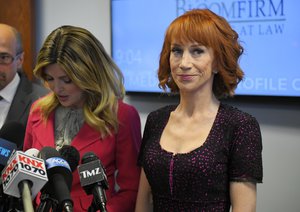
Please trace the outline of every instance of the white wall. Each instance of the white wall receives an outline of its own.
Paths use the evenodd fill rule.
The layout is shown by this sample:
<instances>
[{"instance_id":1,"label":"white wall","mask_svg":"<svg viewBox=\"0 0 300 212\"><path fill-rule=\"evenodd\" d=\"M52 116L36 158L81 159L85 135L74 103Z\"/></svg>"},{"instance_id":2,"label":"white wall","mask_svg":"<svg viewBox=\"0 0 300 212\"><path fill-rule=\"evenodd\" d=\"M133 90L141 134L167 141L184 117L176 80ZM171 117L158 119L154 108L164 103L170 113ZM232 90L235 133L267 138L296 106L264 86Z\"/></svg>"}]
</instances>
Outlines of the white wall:
<instances>
[{"instance_id":1,"label":"white wall","mask_svg":"<svg viewBox=\"0 0 300 212\"><path fill-rule=\"evenodd\" d=\"M107 51L111 53L111 49L110 16L110 0L37 0L36 3L36 8L37 16L36 14L37 34L37 41L36 45L38 51L48 34L58 27L62 25L72 25L85 28L92 32L102 43Z\"/></svg>"},{"instance_id":2,"label":"white wall","mask_svg":"<svg viewBox=\"0 0 300 212\"><path fill-rule=\"evenodd\" d=\"M300 212L300 167L298 164L300 161L300 98L295 99L281 98L239 98L228 102L253 115L258 119L261 127L263 139L263 149L264 183L258 185L258 199L257 212ZM61 25L68 24L84 27L94 33L104 45L108 52L111 52L110 25L110 0L41 0L37 2L37 47L40 48L45 37L55 28ZM143 126L147 115L151 111L166 104L177 103L177 98L162 97L155 95L141 95L128 95L125 100L135 106L138 110L140 114Z\"/></svg>"}]
</instances>

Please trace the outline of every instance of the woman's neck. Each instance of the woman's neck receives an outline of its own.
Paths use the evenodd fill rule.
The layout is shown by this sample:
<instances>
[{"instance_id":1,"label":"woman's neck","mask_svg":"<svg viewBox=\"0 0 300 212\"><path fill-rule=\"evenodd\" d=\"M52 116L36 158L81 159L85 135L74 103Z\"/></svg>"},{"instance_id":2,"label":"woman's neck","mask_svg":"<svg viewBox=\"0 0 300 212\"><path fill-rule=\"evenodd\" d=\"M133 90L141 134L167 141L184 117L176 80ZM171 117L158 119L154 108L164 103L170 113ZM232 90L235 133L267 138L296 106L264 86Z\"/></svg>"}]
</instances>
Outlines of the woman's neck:
<instances>
[{"instance_id":1,"label":"woman's neck","mask_svg":"<svg viewBox=\"0 0 300 212\"><path fill-rule=\"evenodd\" d=\"M197 94L195 95L181 95L180 98L180 102L176 110L176 111L180 113L184 113L189 116L191 116L197 114L204 114L213 112L213 113L217 111L219 107L220 103L220 102L213 94L207 95L203 95Z\"/></svg>"}]
</instances>

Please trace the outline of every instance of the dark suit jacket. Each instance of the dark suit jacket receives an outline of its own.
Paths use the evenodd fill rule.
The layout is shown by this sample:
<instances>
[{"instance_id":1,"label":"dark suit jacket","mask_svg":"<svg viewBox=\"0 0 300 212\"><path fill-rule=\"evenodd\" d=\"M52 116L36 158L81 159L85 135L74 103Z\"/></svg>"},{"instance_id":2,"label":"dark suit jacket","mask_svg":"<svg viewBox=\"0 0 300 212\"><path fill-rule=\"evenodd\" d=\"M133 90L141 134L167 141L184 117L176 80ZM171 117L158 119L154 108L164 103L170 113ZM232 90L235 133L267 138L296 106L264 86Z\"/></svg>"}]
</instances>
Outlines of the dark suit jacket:
<instances>
[{"instance_id":1,"label":"dark suit jacket","mask_svg":"<svg viewBox=\"0 0 300 212\"><path fill-rule=\"evenodd\" d=\"M20 77L20 82L17 89L16 93L14 97L10 108L5 121L4 124L8 122L15 121L19 122L20 123L26 128L27 121L30 109L31 106L34 101L50 92L49 91L49 90L42 86L32 82L28 80L26 76L22 73L18 73ZM25 129L24 132L25 134Z\"/></svg>"}]
</instances>

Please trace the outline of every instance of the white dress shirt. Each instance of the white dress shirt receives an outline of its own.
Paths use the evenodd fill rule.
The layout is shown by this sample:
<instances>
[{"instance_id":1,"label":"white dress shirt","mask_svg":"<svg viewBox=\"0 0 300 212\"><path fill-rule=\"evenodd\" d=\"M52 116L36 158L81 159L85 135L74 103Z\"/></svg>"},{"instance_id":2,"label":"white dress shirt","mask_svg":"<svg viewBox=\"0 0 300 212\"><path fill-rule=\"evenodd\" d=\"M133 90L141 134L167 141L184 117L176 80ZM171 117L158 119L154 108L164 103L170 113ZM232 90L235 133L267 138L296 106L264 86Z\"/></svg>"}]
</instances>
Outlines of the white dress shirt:
<instances>
[{"instance_id":1,"label":"white dress shirt","mask_svg":"<svg viewBox=\"0 0 300 212\"><path fill-rule=\"evenodd\" d=\"M12 81L4 88L1 90L0 91L0 95L4 99L0 100L0 129L4 123L10 108L12 102L19 84L20 82L20 78L18 74L16 74Z\"/></svg>"}]
</instances>

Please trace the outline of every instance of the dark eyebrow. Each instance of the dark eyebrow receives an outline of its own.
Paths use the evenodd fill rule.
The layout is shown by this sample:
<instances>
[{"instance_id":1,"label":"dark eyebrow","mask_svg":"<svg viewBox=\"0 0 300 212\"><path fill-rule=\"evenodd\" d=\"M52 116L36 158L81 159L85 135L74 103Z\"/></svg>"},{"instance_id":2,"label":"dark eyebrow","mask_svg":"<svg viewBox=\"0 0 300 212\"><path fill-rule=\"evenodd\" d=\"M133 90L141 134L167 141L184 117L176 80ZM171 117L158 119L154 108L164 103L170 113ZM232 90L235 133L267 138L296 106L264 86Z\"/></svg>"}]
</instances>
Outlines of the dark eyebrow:
<instances>
[{"instance_id":1,"label":"dark eyebrow","mask_svg":"<svg viewBox=\"0 0 300 212\"><path fill-rule=\"evenodd\" d=\"M190 46L194 48L195 47L206 48L204 45L198 44L193 44Z\"/></svg>"},{"instance_id":2,"label":"dark eyebrow","mask_svg":"<svg viewBox=\"0 0 300 212\"><path fill-rule=\"evenodd\" d=\"M170 47L181 47L182 45L175 43L170 45L172 46Z\"/></svg>"},{"instance_id":3,"label":"dark eyebrow","mask_svg":"<svg viewBox=\"0 0 300 212\"><path fill-rule=\"evenodd\" d=\"M65 76L60 76L59 79L70 79L70 76L69 78L66 74Z\"/></svg>"},{"instance_id":4,"label":"dark eyebrow","mask_svg":"<svg viewBox=\"0 0 300 212\"><path fill-rule=\"evenodd\" d=\"M71 79L68 75L64 75L57 78L59 78L59 79L63 80L67 79ZM54 77L52 76L51 75L47 73L47 71L42 72L44 73L44 76Z\"/></svg>"},{"instance_id":5,"label":"dark eyebrow","mask_svg":"<svg viewBox=\"0 0 300 212\"><path fill-rule=\"evenodd\" d=\"M11 54L7 52L0 52L0 55L6 55L11 56Z\"/></svg>"}]
</instances>

